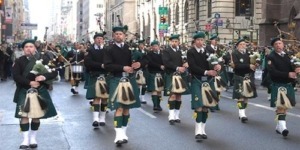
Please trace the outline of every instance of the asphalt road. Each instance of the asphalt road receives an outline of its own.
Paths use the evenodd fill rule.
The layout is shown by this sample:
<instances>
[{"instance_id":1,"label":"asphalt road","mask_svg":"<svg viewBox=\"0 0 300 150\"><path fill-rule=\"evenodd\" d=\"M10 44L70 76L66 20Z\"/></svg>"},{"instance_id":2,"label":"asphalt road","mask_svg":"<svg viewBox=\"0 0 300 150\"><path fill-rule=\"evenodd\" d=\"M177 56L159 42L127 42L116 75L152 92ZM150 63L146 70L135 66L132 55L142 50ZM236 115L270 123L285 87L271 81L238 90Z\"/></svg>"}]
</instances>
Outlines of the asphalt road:
<instances>
[{"instance_id":1,"label":"asphalt road","mask_svg":"<svg viewBox=\"0 0 300 150\"><path fill-rule=\"evenodd\" d=\"M209 139L201 141L195 141L194 136L194 119L192 118L193 112L190 105L190 95L184 96L181 114L181 123L173 126L168 124L167 96L162 103L163 112L159 113L153 113L152 109L152 105L149 93L146 96L148 103L140 108L131 111L131 118L128 129L129 142L118 149L113 142L115 135L113 124L113 112L107 113L107 125L95 131L92 126L92 113L88 102L85 98L85 91L81 82L79 95L73 96L70 91L70 85L65 82L55 82L54 89L51 93L54 102L59 114L57 117L43 120L37 138L40 150L109 150L113 149L134 150L195 150L199 149L204 150L283 150L298 150L300 146L300 106L298 105L290 111L287 117L287 126L290 132L289 136L285 140L282 136L275 133L275 114L274 109L270 108L265 89L259 87L258 92L259 98L251 99L246 113L249 119L248 123L244 124L239 121L238 116L238 111L236 107L236 101L230 99L231 95L230 90L222 93L222 98L220 104L221 111L209 114L206 130ZM19 131L18 119L14 118L15 105L12 101L13 95L15 88L13 81L0 82L0 150L11 150L18 149L19 145L22 141L22 135ZM297 95L299 98L299 91Z\"/></svg>"}]
</instances>

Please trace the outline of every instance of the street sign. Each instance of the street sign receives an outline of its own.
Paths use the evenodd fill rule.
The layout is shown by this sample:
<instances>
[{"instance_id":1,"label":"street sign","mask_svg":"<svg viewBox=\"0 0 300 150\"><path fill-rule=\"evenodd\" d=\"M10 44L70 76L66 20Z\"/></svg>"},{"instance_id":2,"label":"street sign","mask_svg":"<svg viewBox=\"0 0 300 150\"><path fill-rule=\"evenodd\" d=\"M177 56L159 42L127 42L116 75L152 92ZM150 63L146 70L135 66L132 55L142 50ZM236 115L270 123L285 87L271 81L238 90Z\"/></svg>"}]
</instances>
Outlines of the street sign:
<instances>
[{"instance_id":1,"label":"street sign","mask_svg":"<svg viewBox=\"0 0 300 150\"><path fill-rule=\"evenodd\" d=\"M168 7L159 7L159 15L167 15L168 13Z\"/></svg>"},{"instance_id":2,"label":"street sign","mask_svg":"<svg viewBox=\"0 0 300 150\"><path fill-rule=\"evenodd\" d=\"M167 30L169 26L170 25L166 24L160 23L159 25L159 29L162 30Z\"/></svg>"},{"instance_id":3,"label":"street sign","mask_svg":"<svg viewBox=\"0 0 300 150\"><path fill-rule=\"evenodd\" d=\"M212 25L209 23L205 25L205 30L207 31L211 31L212 29Z\"/></svg>"},{"instance_id":4,"label":"street sign","mask_svg":"<svg viewBox=\"0 0 300 150\"><path fill-rule=\"evenodd\" d=\"M218 19L217 22L217 26L223 26L223 20L222 19Z\"/></svg>"},{"instance_id":5,"label":"street sign","mask_svg":"<svg viewBox=\"0 0 300 150\"><path fill-rule=\"evenodd\" d=\"M37 26L39 26L37 24L25 23L21 23L21 29L26 30L37 30Z\"/></svg>"},{"instance_id":6,"label":"street sign","mask_svg":"<svg viewBox=\"0 0 300 150\"><path fill-rule=\"evenodd\" d=\"M215 19L219 19L220 18L220 14L219 13L215 13L214 17Z\"/></svg>"}]
</instances>

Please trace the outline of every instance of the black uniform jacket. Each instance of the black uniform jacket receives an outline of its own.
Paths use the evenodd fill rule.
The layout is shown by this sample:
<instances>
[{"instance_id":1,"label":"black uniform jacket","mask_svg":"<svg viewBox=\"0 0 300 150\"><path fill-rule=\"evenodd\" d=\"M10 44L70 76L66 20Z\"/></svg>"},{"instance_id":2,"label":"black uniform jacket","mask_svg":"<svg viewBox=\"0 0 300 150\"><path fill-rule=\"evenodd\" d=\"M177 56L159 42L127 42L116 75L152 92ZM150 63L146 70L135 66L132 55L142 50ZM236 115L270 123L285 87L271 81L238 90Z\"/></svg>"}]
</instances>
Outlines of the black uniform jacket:
<instances>
[{"instance_id":1,"label":"black uniform jacket","mask_svg":"<svg viewBox=\"0 0 300 150\"><path fill-rule=\"evenodd\" d=\"M105 51L104 57L104 61L105 69L110 72L112 72L114 76L122 76L123 68L125 66L131 66L132 62L132 52L133 51L129 50L129 46L126 44L121 48L119 47L115 44L114 44L110 46L109 47L107 51ZM137 61L141 63L141 68L142 68L147 64L147 60L144 58Z\"/></svg>"},{"instance_id":2,"label":"black uniform jacket","mask_svg":"<svg viewBox=\"0 0 300 150\"><path fill-rule=\"evenodd\" d=\"M163 65L162 54L161 50L159 53L159 54L156 52L151 51L153 52L148 52L146 58L147 56L148 62L148 69L150 73L155 73L164 71L161 69L161 65Z\"/></svg>"},{"instance_id":3,"label":"black uniform jacket","mask_svg":"<svg viewBox=\"0 0 300 150\"><path fill-rule=\"evenodd\" d=\"M170 73L175 72L177 67L182 67L183 63L182 54L180 50L177 50L176 52L170 47L168 47L168 48L164 50L163 55L163 63L165 67L165 71L168 73Z\"/></svg>"},{"instance_id":4,"label":"black uniform jacket","mask_svg":"<svg viewBox=\"0 0 300 150\"><path fill-rule=\"evenodd\" d=\"M104 47L102 49L98 48L100 49L96 49L95 50L94 45L93 45L89 48L87 56L85 56L84 63L87 69L88 70L93 72L96 71L104 72L105 70L101 67L104 62L104 54L107 49L108 48Z\"/></svg>"},{"instance_id":5,"label":"black uniform jacket","mask_svg":"<svg viewBox=\"0 0 300 150\"><path fill-rule=\"evenodd\" d=\"M201 52L198 53L196 49L194 47L189 50L188 49L187 55L187 59L189 66L189 70L192 75L198 77L204 76L204 74L205 70L209 70L209 64L207 60L208 56L206 55L207 51L205 49L203 53Z\"/></svg>"},{"instance_id":6,"label":"black uniform jacket","mask_svg":"<svg viewBox=\"0 0 300 150\"><path fill-rule=\"evenodd\" d=\"M293 79L292 79L288 77L289 73L290 72L294 72L290 59L290 58L286 53L284 56L280 56L279 54L274 51L272 51L268 56L267 58L269 75L270 75L272 81L276 83L288 83L293 82Z\"/></svg>"}]
</instances>

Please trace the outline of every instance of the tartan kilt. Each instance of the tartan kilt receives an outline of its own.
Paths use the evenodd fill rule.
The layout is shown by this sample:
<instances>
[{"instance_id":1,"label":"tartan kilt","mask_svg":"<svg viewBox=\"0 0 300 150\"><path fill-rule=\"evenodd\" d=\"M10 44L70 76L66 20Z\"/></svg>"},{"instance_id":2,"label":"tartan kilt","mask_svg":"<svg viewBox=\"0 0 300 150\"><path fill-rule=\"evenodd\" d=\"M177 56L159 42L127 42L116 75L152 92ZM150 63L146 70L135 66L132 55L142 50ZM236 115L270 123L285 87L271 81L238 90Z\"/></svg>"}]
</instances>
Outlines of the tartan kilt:
<instances>
[{"instance_id":1,"label":"tartan kilt","mask_svg":"<svg viewBox=\"0 0 300 150\"><path fill-rule=\"evenodd\" d=\"M243 84L243 79L244 77L236 75L234 75L233 80L234 80L234 84L233 91L232 99L239 99L244 98L240 92L239 91L239 86ZM250 79L251 83L255 84L254 74L251 74ZM255 98L257 97L257 93L256 89L257 88L253 89L254 91L254 95L250 98Z\"/></svg>"},{"instance_id":2,"label":"tartan kilt","mask_svg":"<svg viewBox=\"0 0 300 150\"><path fill-rule=\"evenodd\" d=\"M296 104L295 97L295 93L293 85L290 83L284 84L276 83L272 83L271 86L271 94L270 107L276 107L276 103L278 91L279 86L280 87L285 87L287 90L287 95L290 99L289 100L292 106L295 106Z\"/></svg>"},{"instance_id":3,"label":"tartan kilt","mask_svg":"<svg viewBox=\"0 0 300 150\"><path fill-rule=\"evenodd\" d=\"M173 73L165 73L164 78L165 83L164 86L164 96L170 96L172 87L172 79ZM186 72L182 74L181 75L181 76L183 80L186 84L186 88L187 87L185 92L180 95L187 95L191 93L190 90L190 86L189 82L190 78L189 74Z\"/></svg>"},{"instance_id":4,"label":"tartan kilt","mask_svg":"<svg viewBox=\"0 0 300 150\"><path fill-rule=\"evenodd\" d=\"M47 110L45 115L41 118L39 119L44 119L56 116L57 114L57 112L55 108L51 98L50 96L47 88L43 86L38 89L38 94L44 99L47 104ZM27 93L27 89L21 88L19 90L18 89L16 94L15 92L15 97L14 99L16 103L15 118L21 118L23 117L19 115L20 108L23 104L24 105Z\"/></svg>"},{"instance_id":5,"label":"tartan kilt","mask_svg":"<svg viewBox=\"0 0 300 150\"><path fill-rule=\"evenodd\" d=\"M110 94L109 92L108 108L110 108L112 110L116 110L118 108L126 108L124 109L139 108L141 106L139 96L139 91L138 86L136 82L135 76L132 76L128 77L132 86L134 95L136 102L132 104L128 105L126 105L122 104L117 101L117 97L116 95L115 99L112 99L114 95L121 78L122 77L111 77L109 83L109 88Z\"/></svg>"},{"instance_id":6,"label":"tartan kilt","mask_svg":"<svg viewBox=\"0 0 300 150\"><path fill-rule=\"evenodd\" d=\"M151 92L155 91L155 79L156 73L149 73L147 85L147 91Z\"/></svg>"},{"instance_id":7,"label":"tartan kilt","mask_svg":"<svg viewBox=\"0 0 300 150\"><path fill-rule=\"evenodd\" d=\"M97 80L97 79L101 73L89 73L89 78L87 87L86 98L87 100L91 100L95 98L97 98L96 95L95 84ZM105 76L106 83L109 87L109 81L111 77L108 75Z\"/></svg>"},{"instance_id":8,"label":"tartan kilt","mask_svg":"<svg viewBox=\"0 0 300 150\"><path fill-rule=\"evenodd\" d=\"M84 75L85 77L84 89L87 89L89 84L90 77L90 73L88 72L83 73L86 75Z\"/></svg>"},{"instance_id":9,"label":"tartan kilt","mask_svg":"<svg viewBox=\"0 0 300 150\"><path fill-rule=\"evenodd\" d=\"M191 83L191 107L194 111L195 110L201 107L204 107L202 99L202 83L204 83L200 80L193 77ZM210 85L213 92L216 92L214 86L214 80L212 79L208 81L207 81Z\"/></svg>"}]
</instances>

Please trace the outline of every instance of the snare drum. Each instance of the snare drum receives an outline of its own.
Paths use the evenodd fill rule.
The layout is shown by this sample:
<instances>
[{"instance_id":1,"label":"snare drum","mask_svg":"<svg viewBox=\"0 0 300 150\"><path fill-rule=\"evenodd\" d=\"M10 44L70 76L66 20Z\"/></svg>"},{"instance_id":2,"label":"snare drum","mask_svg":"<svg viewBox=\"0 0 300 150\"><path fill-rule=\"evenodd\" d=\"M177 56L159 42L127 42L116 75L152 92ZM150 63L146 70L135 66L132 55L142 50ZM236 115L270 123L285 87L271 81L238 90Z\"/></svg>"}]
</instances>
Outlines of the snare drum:
<instances>
[{"instance_id":1,"label":"snare drum","mask_svg":"<svg viewBox=\"0 0 300 150\"><path fill-rule=\"evenodd\" d=\"M81 65L72 65L72 72L75 73L83 73L83 66Z\"/></svg>"},{"instance_id":2,"label":"snare drum","mask_svg":"<svg viewBox=\"0 0 300 150\"><path fill-rule=\"evenodd\" d=\"M226 72L230 73L234 73L233 68L229 66L226 66Z\"/></svg>"}]
</instances>

